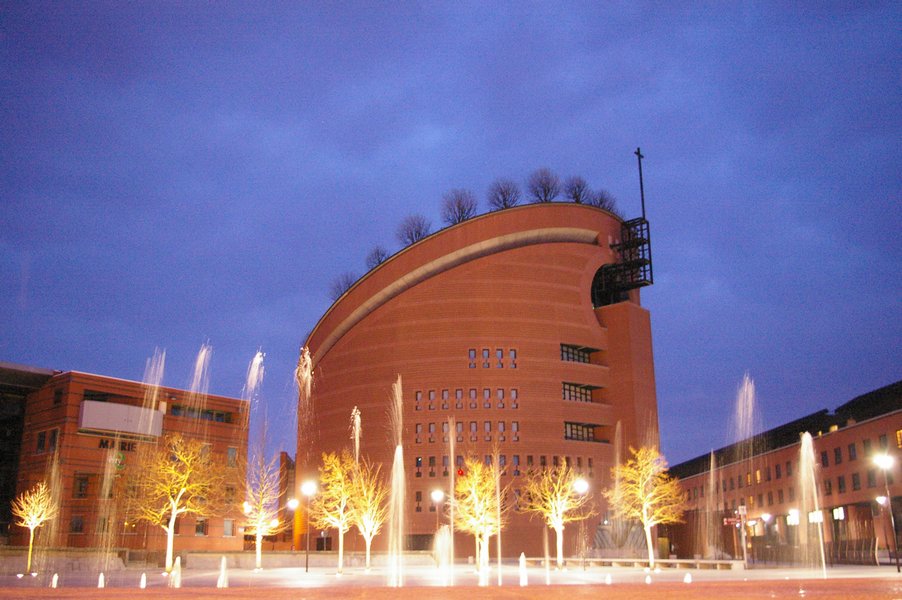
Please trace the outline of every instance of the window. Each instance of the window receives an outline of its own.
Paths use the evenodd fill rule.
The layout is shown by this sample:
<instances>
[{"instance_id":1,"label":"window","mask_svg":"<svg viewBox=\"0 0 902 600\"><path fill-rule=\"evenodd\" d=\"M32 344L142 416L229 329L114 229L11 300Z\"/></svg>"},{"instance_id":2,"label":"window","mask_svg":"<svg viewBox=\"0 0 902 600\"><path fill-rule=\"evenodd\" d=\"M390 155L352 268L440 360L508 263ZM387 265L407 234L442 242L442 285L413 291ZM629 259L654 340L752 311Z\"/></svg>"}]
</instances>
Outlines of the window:
<instances>
[{"instance_id":1,"label":"window","mask_svg":"<svg viewBox=\"0 0 902 600\"><path fill-rule=\"evenodd\" d=\"M534 462L533 461L533 455L527 455L526 459L526 463L527 467L529 467L533 466Z\"/></svg>"},{"instance_id":2,"label":"window","mask_svg":"<svg viewBox=\"0 0 902 600\"><path fill-rule=\"evenodd\" d=\"M505 425L504 421L498 421L498 423L497 428L500 433L504 433L505 429Z\"/></svg>"},{"instance_id":3,"label":"window","mask_svg":"<svg viewBox=\"0 0 902 600\"><path fill-rule=\"evenodd\" d=\"M470 432L471 434L475 434L478 432L478 428L477 423L476 421L471 421L470 424Z\"/></svg>"},{"instance_id":4,"label":"window","mask_svg":"<svg viewBox=\"0 0 902 600\"><path fill-rule=\"evenodd\" d=\"M450 428L450 424L446 421L445 420L442 424L442 431L445 435L449 432Z\"/></svg>"},{"instance_id":5,"label":"window","mask_svg":"<svg viewBox=\"0 0 902 600\"><path fill-rule=\"evenodd\" d=\"M767 496L767 500L768 506L772 506L773 504L773 493L772 491L768 491Z\"/></svg>"},{"instance_id":6,"label":"window","mask_svg":"<svg viewBox=\"0 0 902 600\"><path fill-rule=\"evenodd\" d=\"M203 518L197 518L195 525L195 536L204 536L208 535L208 523L207 519Z\"/></svg>"},{"instance_id":7,"label":"window","mask_svg":"<svg viewBox=\"0 0 902 600\"><path fill-rule=\"evenodd\" d=\"M476 349L471 348L468 352L469 364L469 368L476 368Z\"/></svg>"},{"instance_id":8,"label":"window","mask_svg":"<svg viewBox=\"0 0 902 600\"><path fill-rule=\"evenodd\" d=\"M511 404L511 408L515 408L514 409L518 408L518 390L516 389L511 389L510 392Z\"/></svg>"},{"instance_id":9,"label":"window","mask_svg":"<svg viewBox=\"0 0 902 600\"><path fill-rule=\"evenodd\" d=\"M516 368L517 366L517 350L515 349L510 349L509 352L510 368Z\"/></svg>"},{"instance_id":10,"label":"window","mask_svg":"<svg viewBox=\"0 0 902 600\"><path fill-rule=\"evenodd\" d=\"M867 484L869 488L873 488L877 486L876 480L877 482L876 475L876 469L869 469L867 472Z\"/></svg>"},{"instance_id":11,"label":"window","mask_svg":"<svg viewBox=\"0 0 902 600\"><path fill-rule=\"evenodd\" d=\"M902 448L902 429L898 429L900 430L896 430L895 434L897 446L897 448Z\"/></svg>"},{"instance_id":12,"label":"window","mask_svg":"<svg viewBox=\"0 0 902 600\"><path fill-rule=\"evenodd\" d=\"M788 498L791 503L795 500L794 490L793 486L788 489Z\"/></svg>"},{"instance_id":13,"label":"window","mask_svg":"<svg viewBox=\"0 0 902 600\"><path fill-rule=\"evenodd\" d=\"M516 436L516 435L519 431L519 423L516 421L512 421L511 424L511 429L512 433Z\"/></svg>"},{"instance_id":14,"label":"window","mask_svg":"<svg viewBox=\"0 0 902 600\"><path fill-rule=\"evenodd\" d=\"M520 475L520 455L513 455L512 459L513 471L513 475L516 476Z\"/></svg>"},{"instance_id":15,"label":"window","mask_svg":"<svg viewBox=\"0 0 902 600\"><path fill-rule=\"evenodd\" d=\"M490 366L490 351L488 348L484 348L482 351L483 364L483 368L489 368Z\"/></svg>"},{"instance_id":16,"label":"window","mask_svg":"<svg viewBox=\"0 0 902 600\"><path fill-rule=\"evenodd\" d=\"M792 463L791 461L787 461L785 465L786 467L785 472L786 470L786 476L791 478L792 474Z\"/></svg>"},{"instance_id":17,"label":"window","mask_svg":"<svg viewBox=\"0 0 902 600\"><path fill-rule=\"evenodd\" d=\"M223 537L234 537L234 519L223 519Z\"/></svg>"},{"instance_id":18,"label":"window","mask_svg":"<svg viewBox=\"0 0 902 600\"><path fill-rule=\"evenodd\" d=\"M504 351L500 348L496 349L497 368L503 368Z\"/></svg>"},{"instance_id":19,"label":"window","mask_svg":"<svg viewBox=\"0 0 902 600\"><path fill-rule=\"evenodd\" d=\"M417 456L415 460L415 466L418 470L422 467L423 461L421 456Z\"/></svg>"},{"instance_id":20,"label":"window","mask_svg":"<svg viewBox=\"0 0 902 600\"><path fill-rule=\"evenodd\" d=\"M73 515L70 520L70 526L69 531L72 533L84 533L84 517L80 515Z\"/></svg>"},{"instance_id":21,"label":"window","mask_svg":"<svg viewBox=\"0 0 902 600\"><path fill-rule=\"evenodd\" d=\"M827 495L832 495L832 480L828 478L823 481L824 487L824 494Z\"/></svg>"},{"instance_id":22,"label":"window","mask_svg":"<svg viewBox=\"0 0 902 600\"><path fill-rule=\"evenodd\" d=\"M599 389L595 386L566 382L562 382L562 396L563 400L582 402L592 402L593 398L592 393L594 389Z\"/></svg>"},{"instance_id":23,"label":"window","mask_svg":"<svg viewBox=\"0 0 902 600\"><path fill-rule=\"evenodd\" d=\"M838 447L834 449L834 465L838 465L842 463L842 451L841 447Z\"/></svg>"},{"instance_id":24,"label":"window","mask_svg":"<svg viewBox=\"0 0 902 600\"><path fill-rule=\"evenodd\" d=\"M595 425L582 423L564 422L564 439L582 441L595 441Z\"/></svg>"},{"instance_id":25,"label":"window","mask_svg":"<svg viewBox=\"0 0 902 600\"><path fill-rule=\"evenodd\" d=\"M484 408L491 408L491 392L490 388L484 388L483 391Z\"/></svg>"},{"instance_id":26,"label":"window","mask_svg":"<svg viewBox=\"0 0 902 600\"><path fill-rule=\"evenodd\" d=\"M755 472L755 482L756 484L760 484L762 480L762 474L760 469L756 469Z\"/></svg>"},{"instance_id":27,"label":"window","mask_svg":"<svg viewBox=\"0 0 902 600\"><path fill-rule=\"evenodd\" d=\"M456 427L456 431L458 434L462 434L464 430L464 424L462 421L458 421L455 425Z\"/></svg>"},{"instance_id":28,"label":"window","mask_svg":"<svg viewBox=\"0 0 902 600\"><path fill-rule=\"evenodd\" d=\"M73 497L78 498L86 498L88 495L89 479L89 475L85 474L76 474L74 480L73 493Z\"/></svg>"},{"instance_id":29,"label":"window","mask_svg":"<svg viewBox=\"0 0 902 600\"><path fill-rule=\"evenodd\" d=\"M491 427L491 422L489 421L484 421L484 432L487 434L491 433L492 428Z\"/></svg>"},{"instance_id":30,"label":"window","mask_svg":"<svg viewBox=\"0 0 902 600\"><path fill-rule=\"evenodd\" d=\"M477 408L477 391L474 387L469 390L469 395L470 401L469 408L473 409Z\"/></svg>"},{"instance_id":31,"label":"window","mask_svg":"<svg viewBox=\"0 0 902 600\"><path fill-rule=\"evenodd\" d=\"M571 362L590 363L591 353L597 351L596 349L573 345L567 344L561 344L561 360Z\"/></svg>"},{"instance_id":32,"label":"window","mask_svg":"<svg viewBox=\"0 0 902 600\"><path fill-rule=\"evenodd\" d=\"M829 466L829 460L827 451L822 451L821 454L821 464L824 468Z\"/></svg>"},{"instance_id":33,"label":"window","mask_svg":"<svg viewBox=\"0 0 902 600\"><path fill-rule=\"evenodd\" d=\"M236 488L233 486L225 486L225 500L230 504L234 502L236 494Z\"/></svg>"},{"instance_id":34,"label":"window","mask_svg":"<svg viewBox=\"0 0 902 600\"><path fill-rule=\"evenodd\" d=\"M780 464L776 464L774 468L775 468L775 478L780 480L781 476L781 466Z\"/></svg>"},{"instance_id":35,"label":"window","mask_svg":"<svg viewBox=\"0 0 902 600\"><path fill-rule=\"evenodd\" d=\"M417 423L415 426L415 433L417 436L421 435L423 430L423 426L422 423Z\"/></svg>"},{"instance_id":36,"label":"window","mask_svg":"<svg viewBox=\"0 0 902 600\"><path fill-rule=\"evenodd\" d=\"M539 464L542 468L547 466L547 458L544 454L539 457Z\"/></svg>"},{"instance_id":37,"label":"window","mask_svg":"<svg viewBox=\"0 0 902 600\"><path fill-rule=\"evenodd\" d=\"M47 431L42 431L37 433L37 436L35 452L38 453L43 453L46 448L46 441Z\"/></svg>"},{"instance_id":38,"label":"window","mask_svg":"<svg viewBox=\"0 0 902 600\"><path fill-rule=\"evenodd\" d=\"M431 437L434 434L436 430L436 425L434 422L430 422L428 426L428 431Z\"/></svg>"},{"instance_id":39,"label":"window","mask_svg":"<svg viewBox=\"0 0 902 600\"><path fill-rule=\"evenodd\" d=\"M62 388L56 388L54 391L53 406L58 406L62 404L63 390Z\"/></svg>"},{"instance_id":40,"label":"window","mask_svg":"<svg viewBox=\"0 0 902 600\"><path fill-rule=\"evenodd\" d=\"M729 488L731 491L735 489L734 482L734 478L732 477L730 477L729 482Z\"/></svg>"},{"instance_id":41,"label":"window","mask_svg":"<svg viewBox=\"0 0 902 600\"><path fill-rule=\"evenodd\" d=\"M228 467L237 467L237 459L238 451L237 447L228 447L227 452L227 463Z\"/></svg>"},{"instance_id":42,"label":"window","mask_svg":"<svg viewBox=\"0 0 902 600\"><path fill-rule=\"evenodd\" d=\"M857 491L861 489L860 474L856 472L851 475L852 487L853 491Z\"/></svg>"},{"instance_id":43,"label":"window","mask_svg":"<svg viewBox=\"0 0 902 600\"><path fill-rule=\"evenodd\" d=\"M865 439L863 440L862 441L863 451L865 455L866 456L870 456L871 452L871 440L869 439Z\"/></svg>"},{"instance_id":44,"label":"window","mask_svg":"<svg viewBox=\"0 0 902 600\"><path fill-rule=\"evenodd\" d=\"M837 477L837 487L838 493L842 494L846 492L846 487L845 476L841 475Z\"/></svg>"},{"instance_id":45,"label":"window","mask_svg":"<svg viewBox=\"0 0 902 600\"><path fill-rule=\"evenodd\" d=\"M878 439L878 442L881 449L885 451L888 447L888 443L887 436L886 434L881 434Z\"/></svg>"},{"instance_id":46,"label":"window","mask_svg":"<svg viewBox=\"0 0 902 600\"><path fill-rule=\"evenodd\" d=\"M784 494L782 489L779 489L778 492L778 503L780 504L784 503Z\"/></svg>"},{"instance_id":47,"label":"window","mask_svg":"<svg viewBox=\"0 0 902 600\"><path fill-rule=\"evenodd\" d=\"M849 461L853 461L857 460L857 453L856 444L853 442L848 445L848 457Z\"/></svg>"}]
</instances>

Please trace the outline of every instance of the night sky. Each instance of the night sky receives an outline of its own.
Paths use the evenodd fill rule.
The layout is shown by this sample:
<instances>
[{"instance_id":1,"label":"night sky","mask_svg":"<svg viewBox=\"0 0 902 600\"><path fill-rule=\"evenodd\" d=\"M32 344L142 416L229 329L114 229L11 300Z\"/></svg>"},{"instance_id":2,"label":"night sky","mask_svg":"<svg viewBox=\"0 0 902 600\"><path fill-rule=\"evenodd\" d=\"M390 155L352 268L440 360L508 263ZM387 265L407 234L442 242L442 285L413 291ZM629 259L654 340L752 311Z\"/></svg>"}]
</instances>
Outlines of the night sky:
<instances>
[{"instance_id":1,"label":"night sky","mask_svg":"<svg viewBox=\"0 0 902 600\"><path fill-rule=\"evenodd\" d=\"M663 451L673 464L727 444L736 388L747 370L756 381L762 422L769 428L900 379L902 220L900 216L902 13L901 3L687 3L674 8L668 3L267 3L261 10L241 3L5 2L0 9L0 297L0 361L140 380L155 346L168 352L164 385L186 387L199 346L208 339L213 347L210 392L239 397L248 363L259 348L267 354L262 397L274 423L270 446L294 449L290 421L295 395L292 373L300 344L330 304L330 283L342 273L364 274L366 253L377 244L396 252L395 228L407 214L422 213L438 228L442 194L453 188L471 189L486 211L485 189L500 176L522 183L539 166L564 176L581 175L594 187L608 190L628 218L640 213L635 147L643 149L647 210L652 229L655 284L641 293L651 313Z\"/></svg>"}]
</instances>

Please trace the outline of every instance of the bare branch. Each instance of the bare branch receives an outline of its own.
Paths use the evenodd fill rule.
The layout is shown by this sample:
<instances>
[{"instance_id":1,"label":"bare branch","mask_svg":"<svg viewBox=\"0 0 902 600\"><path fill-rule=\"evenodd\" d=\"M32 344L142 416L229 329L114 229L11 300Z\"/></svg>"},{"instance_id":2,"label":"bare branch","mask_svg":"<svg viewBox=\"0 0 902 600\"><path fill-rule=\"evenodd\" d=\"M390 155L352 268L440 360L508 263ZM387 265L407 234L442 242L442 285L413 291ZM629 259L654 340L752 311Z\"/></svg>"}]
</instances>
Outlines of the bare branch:
<instances>
[{"instance_id":1,"label":"bare branch","mask_svg":"<svg viewBox=\"0 0 902 600\"><path fill-rule=\"evenodd\" d=\"M515 206L519 203L521 195L520 190L516 183L508 179L498 179L489 186L488 193L488 203L492 210L501 210Z\"/></svg>"},{"instance_id":2,"label":"bare branch","mask_svg":"<svg viewBox=\"0 0 902 600\"><path fill-rule=\"evenodd\" d=\"M529 177L527 187L533 203L545 203L554 201L560 192L560 180L553 172L546 168L541 168L536 171Z\"/></svg>"},{"instance_id":3,"label":"bare branch","mask_svg":"<svg viewBox=\"0 0 902 600\"><path fill-rule=\"evenodd\" d=\"M397 239L405 246L413 244L429 235L431 226L428 220L422 215L416 214L407 217L403 220L397 231Z\"/></svg>"},{"instance_id":4,"label":"bare branch","mask_svg":"<svg viewBox=\"0 0 902 600\"><path fill-rule=\"evenodd\" d=\"M345 272L336 277L333 281L330 287L330 297L333 302L339 298L349 289L353 286L357 279L357 276L353 273L349 272Z\"/></svg>"},{"instance_id":5,"label":"bare branch","mask_svg":"<svg viewBox=\"0 0 902 600\"><path fill-rule=\"evenodd\" d=\"M475 216L477 211L477 201L474 195L469 190L461 189L453 189L443 195L442 212L442 220L448 225L452 225L460 223Z\"/></svg>"},{"instance_id":6,"label":"bare branch","mask_svg":"<svg viewBox=\"0 0 902 600\"><path fill-rule=\"evenodd\" d=\"M366 266L370 270L381 264L390 257L389 253L384 247L377 245L369 252L366 258Z\"/></svg>"},{"instance_id":7,"label":"bare branch","mask_svg":"<svg viewBox=\"0 0 902 600\"><path fill-rule=\"evenodd\" d=\"M588 203L593 195L586 181L581 176L572 176L566 182L564 188L565 194L568 199L575 203Z\"/></svg>"}]
</instances>

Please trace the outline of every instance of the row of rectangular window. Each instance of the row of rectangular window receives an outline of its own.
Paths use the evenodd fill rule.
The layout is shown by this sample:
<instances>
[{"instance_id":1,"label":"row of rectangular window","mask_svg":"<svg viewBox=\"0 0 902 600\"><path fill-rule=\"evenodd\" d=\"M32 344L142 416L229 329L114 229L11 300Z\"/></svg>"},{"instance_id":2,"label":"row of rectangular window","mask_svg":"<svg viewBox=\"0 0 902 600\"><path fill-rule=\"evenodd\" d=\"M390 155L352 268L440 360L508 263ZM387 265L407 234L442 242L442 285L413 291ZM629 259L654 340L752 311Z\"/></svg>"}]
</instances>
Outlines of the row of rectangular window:
<instances>
[{"instance_id":1,"label":"row of rectangular window","mask_svg":"<svg viewBox=\"0 0 902 600\"><path fill-rule=\"evenodd\" d=\"M575 462L571 456L563 456L563 464L578 471L583 469L583 457L579 456L575 457ZM520 455L512 455L511 467L512 475L517 476L521 474L520 468L521 464ZM435 477L438 456L427 456L427 465L429 472L429 477ZM415 476L422 477L422 470L424 466L424 457L416 456L414 460ZM448 476L449 460L449 455L441 455L442 476ZM594 476L593 471L594 462L592 457L587 457L585 463L590 477ZM465 467L465 460L463 455L456 455L455 464L456 468L461 469ZM548 466L548 457L544 455L538 455L538 466L544 468ZM500 454L498 459L499 467L503 470L507 465L507 455ZM526 455L526 465L527 469L535 466L534 455ZM551 465L556 468L561 465L561 456L553 455ZM484 461L486 465L493 465L493 454L484 454Z\"/></svg>"},{"instance_id":2,"label":"row of rectangular window","mask_svg":"<svg viewBox=\"0 0 902 600\"><path fill-rule=\"evenodd\" d=\"M509 399L509 406L513 409L519 408L519 396L518 389L514 388L507 391L503 388L496 388L493 400L492 388L483 388L481 402L482 408L492 408L494 400L494 407L502 409L507 406L506 399ZM480 400L477 388L470 388L466 402L463 388L455 388L454 393L454 408L459 410L467 406L471 409L477 409L480 405ZM451 408L450 389L441 389L441 404L439 405L442 410L447 410ZM427 395L428 401L427 410L436 410L436 390L428 390ZM424 395L422 390L417 390L414 395L416 411L423 410Z\"/></svg>"},{"instance_id":3,"label":"row of rectangular window","mask_svg":"<svg viewBox=\"0 0 902 600\"><path fill-rule=\"evenodd\" d=\"M564 422L564 439L578 441L603 442L608 442L608 440L596 438L596 429L599 425L592 424L569 422Z\"/></svg>"},{"instance_id":4,"label":"row of rectangular window","mask_svg":"<svg viewBox=\"0 0 902 600\"><path fill-rule=\"evenodd\" d=\"M39 454L47 452L53 453L56 449L59 436L59 428L53 428L37 432L36 439L35 453Z\"/></svg>"},{"instance_id":5,"label":"row of rectangular window","mask_svg":"<svg viewBox=\"0 0 902 600\"><path fill-rule=\"evenodd\" d=\"M560 345L561 355L561 360L568 362L591 363L591 355L593 352L597 352L597 349L561 343Z\"/></svg>"},{"instance_id":6,"label":"row of rectangular window","mask_svg":"<svg viewBox=\"0 0 902 600\"><path fill-rule=\"evenodd\" d=\"M203 420L215 422L228 423L232 423L234 419L233 413L224 411L204 410L200 410L179 405L172 405L170 412L172 416Z\"/></svg>"},{"instance_id":7,"label":"row of rectangular window","mask_svg":"<svg viewBox=\"0 0 902 600\"><path fill-rule=\"evenodd\" d=\"M85 521L83 515L74 515L70 518L69 533L84 533ZM209 524L206 518L197 518L195 521L194 532L195 536L208 536ZM235 533L234 523L234 519L223 519L223 537L234 537ZM108 519L101 518L97 520L97 525L95 533L103 533L107 531L109 523ZM176 520L175 535L185 535L180 529L180 520ZM122 533L130 533L128 530ZM125 527L128 527L127 522Z\"/></svg>"},{"instance_id":8,"label":"row of rectangular window","mask_svg":"<svg viewBox=\"0 0 902 600\"><path fill-rule=\"evenodd\" d=\"M428 434L429 443L436 441L437 425L434 421L425 425L421 423L415 423L415 443L423 443L424 433ZM469 427L470 441L477 441L479 430L478 421L469 421ZM462 442L465 431L465 421L457 421L455 427L457 441ZM485 420L483 424L483 431L486 441L492 441L492 421ZM510 433L513 441L519 441L519 421L511 421L510 426ZM496 431L499 435L499 441L505 441L506 421L498 421ZM442 441L447 443L450 430L449 421L441 422Z\"/></svg>"},{"instance_id":9,"label":"row of rectangular window","mask_svg":"<svg viewBox=\"0 0 902 600\"><path fill-rule=\"evenodd\" d=\"M477 349L471 347L468 351L468 367L472 369L476 368L477 364L481 364L482 368L505 368L505 350L502 348L496 348L493 356L490 348L482 348L480 361L477 356ZM517 368L517 349L508 349L507 354L508 360L507 364L509 368Z\"/></svg>"},{"instance_id":10,"label":"row of rectangular window","mask_svg":"<svg viewBox=\"0 0 902 600\"><path fill-rule=\"evenodd\" d=\"M843 464L843 448L841 446L833 448L833 465ZM857 450L856 443L853 442L847 445L846 451L849 462L857 460ZM871 440L866 438L862 440L862 448L865 456L870 456L872 451ZM886 451L888 448L888 438L886 434L882 434L878 436L878 443L881 450ZM820 456L822 467L829 467L829 451L823 450ZM895 431L897 446L898 448L902 448L902 429Z\"/></svg>"},{"instance_id":11,"label":"row of rectangular window","mask_svg":"<svg viewBox=\"0 0 902 600\"><path fill-rule=\"evenodd\" d=\"M566 401L573 401L590 403L594 401L593 391L599 389L597 386L568 382L562 382L562 399Z\"/></svg>"}]
</instances>

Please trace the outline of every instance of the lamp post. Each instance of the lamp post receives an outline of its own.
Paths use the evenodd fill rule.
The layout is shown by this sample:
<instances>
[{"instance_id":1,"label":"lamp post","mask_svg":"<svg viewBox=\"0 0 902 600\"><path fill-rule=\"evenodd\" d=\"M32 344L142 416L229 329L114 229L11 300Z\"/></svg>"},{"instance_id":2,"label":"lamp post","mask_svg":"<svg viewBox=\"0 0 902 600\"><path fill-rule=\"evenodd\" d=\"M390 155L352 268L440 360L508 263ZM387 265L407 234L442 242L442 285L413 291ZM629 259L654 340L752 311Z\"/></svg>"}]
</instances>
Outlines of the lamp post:
<instances>
[{"instance_id":1,"label":"lamp post","mask_svg":"<svg viewBox=\"0 0 902 600\"><path fill-rule=\"evenodd\" d=\"M309 572L309 557L310 535L310 503L311 497L317 492L317 483L312 480L306 480L301 487L301 493L306 497L306 512L305 516L306 524L306 535L305 564L305 572Z\"/></svg>"},{"instance_id":2,"label":"lamp post","mask_svg":"<svg viewBox=\"0 0 902 600\"><path fill-rule=\"evenodd\" d=\"M441 504L444 500L445 494L442 489L434 489L431 493L431 499L435 505L436 517L436 525L435 529L437 534L439 527L439 517Z\"/></svg>"},{"instance_id":3,"label":"lamp post","mask_svg":"<svg viewBox=\"0 0 902 600\"><path fill-rule=\"evenodd\" d=\"M897 569L897 573L902 572L900 568L900 560L896 538L896 532L890 491L888 484L888 475L887 471L893 467L894 462L894 458L885 452L884 454L873 456L873 463L883 471L886 497L886 506L889 512L891 528L891 535L893 542L893 549ZM889 548L889 543L886 547Z\"/></svg>"},{"instance_id":4,"label":"lamp post","mask_svg":"<svg viewBox=\"0 0 902 600\"><path fill-rule=\"evenodd\" d=\"M579 551L583 570L586 570L585 551L587 544L585 529L585 519L579 521ZM589 486L589 482L581 476L573 481L573 488L576 493L581 496L587 493Z\"/></svg>"}]
</instances>

